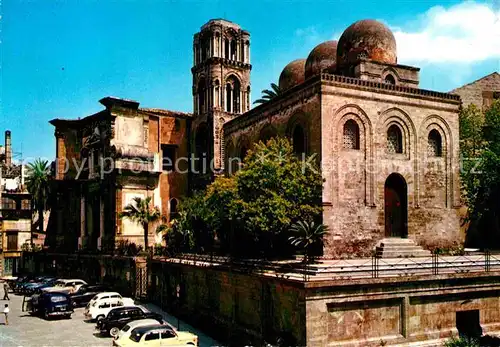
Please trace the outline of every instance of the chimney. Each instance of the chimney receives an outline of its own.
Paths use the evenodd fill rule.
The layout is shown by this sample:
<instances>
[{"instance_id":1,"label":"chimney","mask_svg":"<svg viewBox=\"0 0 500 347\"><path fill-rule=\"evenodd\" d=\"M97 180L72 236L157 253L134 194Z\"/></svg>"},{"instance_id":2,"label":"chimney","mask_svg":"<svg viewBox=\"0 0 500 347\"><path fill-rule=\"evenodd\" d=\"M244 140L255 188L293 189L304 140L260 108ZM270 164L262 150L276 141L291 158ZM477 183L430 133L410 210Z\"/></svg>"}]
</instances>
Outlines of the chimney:
<instances>
[{"instance_id":1,"label":"chimney","mask_svg":"<svg viewBox=\"0 0 500 347\"><path fill-rule=\"evenodd\" d=\"M11 138L11 132L12 131L9 130L5 131L5 163L7 167L10 167L11 165L12 157Z\"/></svg>"}]
</instances>

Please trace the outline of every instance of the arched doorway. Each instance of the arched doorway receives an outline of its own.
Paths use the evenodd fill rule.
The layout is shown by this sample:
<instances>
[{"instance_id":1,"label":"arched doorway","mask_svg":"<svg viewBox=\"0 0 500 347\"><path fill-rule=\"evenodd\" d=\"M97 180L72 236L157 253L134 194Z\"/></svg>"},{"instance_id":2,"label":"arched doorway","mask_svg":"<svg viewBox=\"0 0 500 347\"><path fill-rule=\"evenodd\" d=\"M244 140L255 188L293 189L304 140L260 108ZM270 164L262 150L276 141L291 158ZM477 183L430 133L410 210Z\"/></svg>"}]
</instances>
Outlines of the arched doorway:
<instances>
[{"instance_id":1,"label":"arched doorway","mask_svg":"<svg viewBox=\"0 0 500 347\"><path fill-rule=\"evenodd\" d=\"M407 205L407 185L405 179L400 174L392 173L386 180L384 189L385 217L385 237L394 237L407 238L407 220L408 216Z\"/></svg>"}]
</instances>

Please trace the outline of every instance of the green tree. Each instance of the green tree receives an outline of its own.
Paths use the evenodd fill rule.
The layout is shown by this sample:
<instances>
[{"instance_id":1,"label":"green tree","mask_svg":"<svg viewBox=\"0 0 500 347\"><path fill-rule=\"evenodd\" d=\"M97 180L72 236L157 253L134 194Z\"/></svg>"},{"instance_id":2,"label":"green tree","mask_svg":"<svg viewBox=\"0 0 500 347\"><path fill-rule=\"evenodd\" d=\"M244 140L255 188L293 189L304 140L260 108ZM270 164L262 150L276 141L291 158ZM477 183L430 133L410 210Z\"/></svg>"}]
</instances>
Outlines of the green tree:
<instances>
[{"instance_id":1,"label":"green tree","mask_svg":"<svg viewBox=\"0 0 500 347\"><path fill-rule=\"evenodd\" d=\"M49 201L50 187L49 183L50 175L50 166L47 160L36 159L33 163L29 163L27 167L27 188L32 197L33 204L38 215L38 228L40 232L44 232L44 212L49 209ZM31 232L31 245L33 245L33 232Z\"/></svg>"},{"instance_id":2,"label":"green tree","mask_svg":"<svg viewBox=\"0 0 500 347\"><path fill-rule=\"evenodd\" d=\"M478 115L481 120L477 121L469 118L462 111L461 118L461 153L463 158L462 173L462 180L465 200L468 206L468 214L467 218L469 222L468 239L469 244L481 247L496 248L500 247L500 205L498 201L500 194L500 101L496 101L483 115Z\"/></svg>"},{"instance_id":3,"label":"green tree","mask_svg":"<svg viewBox=\"0 0 500 347\"><path fill-rule=\"evenodd\" d=\"M312 252L312 247L322 243L324 236L328 234L328 227L322 224L315 224L314 221L308 222L299 221L290 228L290 230L293 236L289 236L289 240L293 246L299 248L303 249L304 253L304 261L306 264L310 260L314 260L314 255Z\"/></svg>"},{"instance_id":4,"label":"green tree","mask_svg":"<svg viewBox=\"0 0 500 347\"><path fill-rule=\"evenodd\" d=\"M262 97L254 102L254 104L263 104L268 102L274 99L280 95L282 94L282 92L279 86L274 83L271 83L271 89L266 89L262 90Z\"/></svg>"},{"instance_id":5,"label":"green tree","mask_svg":"<svg viewBox=\"0 0 500 347\"><path fill-rule=\"evenodd\" d=\"M149 245L148 241L149 225L151 223L160 220L161 214L158 208L150 206L151 202L151 197L147 197L143 199L139 197L135 197L132 202L125 206L123 212L120 213L120 218L126 218L141 225L143 227L144 235L144 239L145 249L147 249Z\"/></svg>"}]
</instances>

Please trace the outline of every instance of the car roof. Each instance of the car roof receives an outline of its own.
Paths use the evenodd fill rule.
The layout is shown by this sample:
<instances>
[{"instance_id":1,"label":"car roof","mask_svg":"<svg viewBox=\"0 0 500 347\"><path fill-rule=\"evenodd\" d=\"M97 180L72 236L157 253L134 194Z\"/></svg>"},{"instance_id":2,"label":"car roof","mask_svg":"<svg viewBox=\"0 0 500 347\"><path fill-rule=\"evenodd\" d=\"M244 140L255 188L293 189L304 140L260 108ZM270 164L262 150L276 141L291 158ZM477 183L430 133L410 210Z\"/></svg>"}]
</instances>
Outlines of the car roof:
<instances>
[{"instance_id":1,"label":"car roof","mask_svg":"<svg viewBox=\"0 0 500 347\"><path fill-rule=\"evenodd\" d=\"M112 312L116 312L123 311L129 309L136 308L140 308L137 306L121 306L119 307L113 308L110 312L110 313Z\"/></svg>"},{"instance_id":2,"label":"car roof","mask_svg":"<svg viewBox=\"0 0 500 347\"><path fill-rule=\"evenodd\" d=\"M97 296L101 297L99 296L110 295L118 295L122 296L117 292L104 292L97 294Z\"/></svg>"},{"instance_id":3,"label":"car roof","mask_svg":"<svg viewBox=\"0 0 500 347\"><path fill-rule=\"evenodd\" d=\"M154 325L158 325L158 321L154 319L148 318L145 319L135 320L128 323L127 324L129 327L133 329L139 326Z\"/></svg>"},{"instance_id":4,"label":"car roof","mask_svg":"<svg viewBox=\"0 0 500 347\"><path fill-rule=\"evenodd\" d=\"M168 325L158 324L154 324L156 325L151 325L138 327L132 330L131 334L141 334L141 335L149 331L154 330L161 329L165 329L174 330Z\"/></svg>"}]
</instances>

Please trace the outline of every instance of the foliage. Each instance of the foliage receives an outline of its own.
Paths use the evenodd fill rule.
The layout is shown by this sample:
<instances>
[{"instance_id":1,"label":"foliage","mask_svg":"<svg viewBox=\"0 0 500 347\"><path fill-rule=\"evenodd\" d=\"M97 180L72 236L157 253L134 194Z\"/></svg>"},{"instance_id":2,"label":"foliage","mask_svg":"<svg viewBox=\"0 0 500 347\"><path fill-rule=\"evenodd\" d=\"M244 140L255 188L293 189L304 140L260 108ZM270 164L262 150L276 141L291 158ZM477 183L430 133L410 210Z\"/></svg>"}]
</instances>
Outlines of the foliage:
<instances>
[{"instance_id":1,"label":"foliage","mask_svg":"<svg viewBox=\"0 0 500 347\"><path fill-rule=\"evenodd\" d=\"M131 243L127 240L122 240L117 243L115 250L115 254L117 255L124 256L135 256L139 254L143 249L143 247L142 246L138 246L134 243Z\"/></svg>"},{"instance_id":2,"label":"foliage","mask_svg":"<svg viewBox=\"0 0 500 347\"><path fill-rule=\"evenodd\" d=\"M444 347L480 347L480 344L478 340L473 338L463 337L453 337L444 343Z\"/></svg>"},{"instance_id":3,"label":"foliage","mask_svg":"<svg viewBox=\"0 0 500 347\"><path fill-rule=\"evenodd\" d=\"M500 195L500 101L496 101L484 114L484 120L472 120L473 116L482 118L474 108L470 107L462 111L460 118L461 145L460 150L463 157L462 178L464 196L469 209L467 221L469 222L468 239L469 245L477 246L483 248L498 248L500 244L500 205L497 200ZM481 129L476 129L481 126Z\"/></svg>"},{"instance_id":4,"label":"foliage","mask_svg":"<svg viewBox=\"0 0 500 347\"><path fill-rule=\"evenodd\" d=\"M47 160L36 159L35 161L27 165L27 191L31 194L33 203L38 215L38 221L39 231L43 233L44 221L44 211L49 210L49 203L50 187L49 183L50 173L50 166ZM31 233L31 243L33 243L33 233Z\"/></svg>"},{"instance_id":5,"label":"foliage","mask_svg":"<svg viewBox=\"0 0 500 347\"><path fill-rule=\"evenodd\" d=\"M132 202L125 206L123 212L120 213L120 218L127 218L134 222L142 225L144 232L144 242L146 249L149 245L148 241L149 223L158 221L161 217L161 213L157 207L150 207L151 201L151 197L147 197L143 199L139 197L135 197Z\"/></svg>"},{"instance_id":6,"label":"foliage","mask_svg":"<svg viewBox=\"0 0 500 347\"><path fill-rule=\"evenodd\" d=\"M263 104L268 102L274 99L280 95L282 94L282 92L279 86L274 83L271 83L271 89L266 89L262 90L262 97L254 102L254 104Z\"/></svg>"},{"instance_id":7,"label":"foliage","mask_svg":"<svg viewBox=\"0 0 500 347\"><path fill-rule=\"evenodd\" d=\"M296 157L288 140L284 139L270 139L267 144L259 143L246 156L243 167L232 177L219 177L204 191L180 202L178 217L167 234L167 245L174 248L200 252L213 251L216 244L219 252L242 256L288 256L294 251L288 239L290 235L290 226L300 220L309 223L320 219L322 210L321 201L322 178L315 160L309 160L305 165Z\"/></svg>"},{"instance_id":8,"label":"foliage","mask_svg":"<svg viewBox=\"0 0 500 347\"><path fill-rule=\"evenodd\" d=\"M308 222L299 221L293 225L290 230L293 235L289 237L289 242L295 247L304 249L304 262L306 262L313 257L311 250L314 245L321 244L324 236L329 233L327 231L328 227L322 224L315 224L314 221Z\"/></svg>"},{"instance_id":9,"label":"foliage","mask_svg":"<svg viewBox=\"0 0 500 347\"><path fill-rule=\"evenodd\" d=\"M42 246L41 246L37 244L31 244L28 242L26 242L22 244L21 249L24 252L38 252L42 251Z\"/></svg>"}]
</instances>

